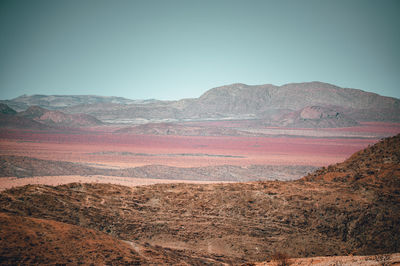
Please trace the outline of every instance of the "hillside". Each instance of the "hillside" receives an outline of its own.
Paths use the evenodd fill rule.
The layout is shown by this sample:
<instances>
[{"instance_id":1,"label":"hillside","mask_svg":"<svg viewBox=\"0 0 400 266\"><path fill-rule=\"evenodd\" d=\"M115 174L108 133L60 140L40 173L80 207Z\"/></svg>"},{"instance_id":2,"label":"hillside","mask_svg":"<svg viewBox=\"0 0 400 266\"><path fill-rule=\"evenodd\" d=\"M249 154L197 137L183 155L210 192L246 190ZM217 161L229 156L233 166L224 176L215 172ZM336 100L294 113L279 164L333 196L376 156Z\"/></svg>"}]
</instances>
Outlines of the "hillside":
<instances>
[{"instance_id":1,"label":"hillside","mask_svg":"<svg viewBox=\"0 0 400 266\"><path fill-rule=\"evenodd\" d=\"M308 106L298 111L291 112L276 116L267 124L275 126L284 126L292 128L327 128L348 127L355 126L359 124L357 121L344 114L343 113L327 107L315 106Z\"/></svg>"},{"instance_id":2,"label":"hillside","mask_svg":"<svg viewBox=\"0 0 400 266\"><path fill-rule=\"evenodd\" d=\"M27 129L25 128L38 130L50 129L51 127L35 121L29 118L17 116L17 112L13 109L8 106L8 105L0 103L0 128L22 129Z\"/></svg>"},{"instance_id":3,"label":"hillside","mask_svg":"<svg viewBox=\"0 0 400 266\"><path fill-rule=\"evenodd\" d=\"M364 117L359 116L358 119L375 120L374 113L377 112L383 116L387 116L398 121L400 116L395 118L391 115L391 111L400 114L400 100L393 98L380 96L376 94L354 89L341 88L330 84L319 82L311 82L307 83L294 83L281 86L267 85L259 85L251 86L243 84L233 84L212 89L203 94L201 97L191 103L184 111L200 116L208 114L215 116L244 115L260 118L270 118L262 116L270 113L274 110L287 110L298 111L308 106L339 107L345 111L345 114L349 114L358 110L362 109L364 113ZM371 113L369 109L376 109Z\"/></svg>"},{"instance_id":4,"label":"hillside","mask_svg":"<svg viewBox=\"0 0 400 266\"><path fill-rule=\"evenodd\" d=\"M53 111L37 106L31 106L27 109L25 111L17 112L5 104L0 104L0 127L10 128L31 129L39 129L70 128L75 128L102 125L103 123L91 115L83 114L68 114L58 111Z\"/></svg>"},{"instance_id":5,"label":"hillside","mask_svg":"<svg viewBox=\"0 0 400 266\"><path fill-rule=\"evenodd\" d=\"M378 143L356 153L344 162L321 169L305 177L304 180L311 181L329 181L358 183L369 186L384 186L390 189L396 189L400 187L400 134L392 137L384 139Z\"/></svg>"},{"instance_id":6,"label":"hillside","mask_svg":"<svg viewBox=\"0 0 400 266\"><path fill-rule=\"evenodd\" d=\"M7 264L12 265L23 264L27 265L40 264L79 264L83 263L88 264L100 264L104 263L109 264L133 264L144 263L146 260L135 252L129 245L106 234L93 230L87 229L77 226L50 220L32 218L3 213L0 213L0 224L1 240L6 239L7 241L0 241L0 260L3 265ZM78 237L84 235L85 239ZM22 258L21 253L25 254Z\"/></svg>"},{"instance_id":7,"label":"hillside","mask_svg":"<svg viewBox=\"0 0 400 266\"><path fill-rule=\"evenodd\" d=\"M58 111L54 111L48 110L38 106L31 106L26 110L18 113L17 116L33 120L49 126L66 127L79 127L100 125L103 123L91 115L83 114L66 114L62 112Z\"/></svg>"},{"instance_id":8,"label":"hillside","mask_svg":"<svg viewBox=\"0 0 400 266\"><path fill-rule=\"evenodd\" d=\"M221 257L214 256L200 253L179 251L178 250L164 249L158 246L151 246L147 244L142 245L133 243L128 241L121 241L109 235L98 231L51 220L26 217L10 214L0 213L0 231L2 239L0 239L0 263L8 265L25 264L34 265L41 264L96 265L126 265L173 264L182 263L194 265L207 264L217 264L221 261ZM233 263L229 259L225 258L228 262ZM22 252L25 256L20 256Z\"/></svg>"},{"instance_id":9,"label":"hillside","mask_svg":"<svg viewBox=\"0 0 400 266\"><path fill-rule=\"evenodd\" d=\"M71 184L54 187L39 185L21 187L5 191L0 194L0 211L9 214L56 221L98 231L138 245L156 247L191 257L207 256L228 263L234 261L238 263L270 260L272 256L278 252L294 257L345 255L368 255L399 252L400 234L400 192L398 153L400 134L382 141L356 154L342 164L322 169L301 180L289 182L270 181L264 182L200 185L196 184L162 184L132 188L108 184ZM367 173L369 178L373 177L378 181L370 184L369 179L335 178L338 173L355 177ZM36 241L35 237L28 241Z\"/></svg>"}]
</instances>

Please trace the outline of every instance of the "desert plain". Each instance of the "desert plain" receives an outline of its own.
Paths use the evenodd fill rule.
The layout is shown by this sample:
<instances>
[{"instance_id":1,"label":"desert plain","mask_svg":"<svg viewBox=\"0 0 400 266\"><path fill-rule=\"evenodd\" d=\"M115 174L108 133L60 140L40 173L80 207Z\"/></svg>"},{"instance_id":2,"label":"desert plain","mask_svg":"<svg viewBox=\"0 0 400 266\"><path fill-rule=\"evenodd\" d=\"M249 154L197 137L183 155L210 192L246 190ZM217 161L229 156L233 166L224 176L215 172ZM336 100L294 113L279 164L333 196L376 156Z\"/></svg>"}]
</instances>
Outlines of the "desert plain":
<instances>
[{"instance_id":1,"label":"desert plain","mask_svg":"<svg viewBox=\"0 0 400 266\"><path fill-rule=\"evenodd\" d=\"M231 136L227 135L209 136L156 135L132 133L115 133L121 126L110 125L87 128L44 131L9 129L0 131L0 156L19 156L54 161L70 162L100 169L117 169L132 168L150 165L160 165L178 168L194 168L226 165L246 168L255 165L321 167L340 162L344 160L355 152L375 143L383 137L400 133L400 123L392 123L368 122L354 127L319 129L280 128L272 127L258 128L257 131L245 136ZM226 122L216 122L196 123L203 128L215 128L228 127L251 131L251 127L246 128L246 121ZM60 183L65 183L69 180L91 182L99 182L99 178L87 175L77 178L67 177L75 175L63 173L63 177L54 178ZM20 179L13 185L34 183L55 184L49 178L30 177L32 178ZM140 176L134 176L127 184L131 185L148 183L139 181ZM116 183L115 177L111 178L104 175L101 182ZM10 186L8 179L0 179L0 185L3 189ZM186 180L183 176L172 179ZM213 179L211 173L209 181L219 181ZM147 175L143 176L143 180L148 179ZM150 183L157 182L155 177ZM169 179L164 177L164 183Z\"/></svg>"}]
</instances>

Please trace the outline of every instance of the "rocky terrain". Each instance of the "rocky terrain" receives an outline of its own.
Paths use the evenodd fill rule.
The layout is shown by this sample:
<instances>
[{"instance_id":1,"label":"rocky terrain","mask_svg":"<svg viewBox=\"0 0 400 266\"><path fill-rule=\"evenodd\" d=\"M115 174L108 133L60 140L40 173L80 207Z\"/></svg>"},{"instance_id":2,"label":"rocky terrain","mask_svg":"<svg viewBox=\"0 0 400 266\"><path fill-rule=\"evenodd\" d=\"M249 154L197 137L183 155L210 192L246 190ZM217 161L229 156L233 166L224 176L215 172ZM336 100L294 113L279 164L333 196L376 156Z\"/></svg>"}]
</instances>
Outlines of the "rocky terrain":
<instances>
[{"instance_id":1,"label":"rocky terrain","mask_svg":"<svg viewBox=\"0 0 400 266\"><path fill-rule=\"evenodd\" d=\"M22 264L26 265L49 264L77 264L81 263L90 264L109 264L113 262L123 264L136 264L145 262L145 260L129 247L129 245L106 234L93 230L51 220L30 218L11 214L0 213L0 220L1 238L8 241L0 241L0 251L1 249L0 262L3 266L5 262L10 265ZM78 236L85 236L84 240ZM24 254L23 258L20 254Z\"/></svg>"},{"instance_id":2,"label":"rocky terrain","mask_svg":"<svg viewBox=\"0 0 400 266\"><path fill-rule=\"evenodd\" d=\"M308 181L321 181L348 182L372 186L384 186L388 189L396 189L400 184L400 180L397 178L400 174L400 135L396 135L396 136L384 139L377 145L371 146L354 154L344 162L322 168L311 174L307 175L304 179Z\"/></svg>"},{"instance_id":3,"label":"rocky terrain","mask_svg":"<svg viewBox=\"0 0 400 266\"><path fill-rule=\"evenodd\" d=\"M81 113L91 115L104 122L113 123L131 123L138 124L152 122L192 121L207 120L246 119L261 119L273 126L279 124L286 126L305 127L340 127L354 125L356 121L377 121L400 122L400 99L386 97L356 89L341 88L330 84L319 82L309 82L307 83L295 83L277 86L271 84L250 86L243 84L233 84L211 89L198 98L177 100L178 101L162 101L150 100L144 101L132 100L116 97L84 96L47 96L43 95L23 96L11 100L1 101L18 110L25 110L28 106L37 105L44 108L57 109L63 112L73 114ZM311 122L307 117L306 122L302 116L316 112L320 114L319 118L313 117ZM292 117L292 122L275 120L284 114L284 118ZM314 109L318 105L318 110Z\"/></svg>"},{"instance_id":4,"label":"rocky terrain","mask_svg":"<svg viewBox=\"0 0 400 266\"><path fill-rule=\"evenodd\" d=\"M74 235L77 239L95 239L93 245L106 245L112 241L108 236L131 245L132 254L127 251L127 246L114 242L121 261L148 260L144 263L169 263L192 264L245 263L271 261L278 253L291 257L306 257L344 255L370 255L399 252L400 234L400 181L399 156L400 134L382 141L357 153L345 162L321 169L300 180L287 182L271 181L244 183L214 184L162 184L132 188L108 184L84 184L76 183L54 187L41 185L31 185L5 191L0 194L1 221L13 221L13 228L2 224L0 244L11 246L13 251L1 249L1 258L8 263L28 261L31 253L20 252L27 245L41 250L47 244L42 235L27 229L26 225L39 226L80 226L82 234ZM45 252L40 258L41 262L53 263L61 261L62 253ZM94 261L76 253L67 258L73 261ZM92 255L102 258L110 250L94 249ZM90 237L86 237L86 232L92 232ZM109 259L115 262L114 255Z\"/></svg>"},{"instance_id":5,"label":"rocky terrain","mask_svg":"<svg viewBox=\"0 0 400 266\"><path fill-rule=\"evenodd\" d=\"M273 165L253 165L245 167L230 165L211 166L201 167L176 167L160 165L150 165L132 168L114 169L104 167L93 167L80 163L76 163L60 161L43 160L24 156L14 156L0 155L0 177L17 177L22 178L26 177L45 176L79 175L83 176L94 175L98 175L139 178L148 178L178 180L220 181L234 181L238 182L262 180L292 180L297 179L314 170L316 167L297 165L299 166ZM176 157L176 154L171 155Z\"/></svg>"},{"instance_id":6,"label":"rocky terrain","mask_svg":"<svg viewBox=\"0 0 400 266\"><path fill-rule=\"evenodd\" d=\"M18 113L17 116L33 120L49 126L66 127L77 128L75 127L90 126L100 125L103 123L91 115L83 114L66 114L62 112L58 111L52 111L42 108L38 106L31 106L26 110Z\"/></svg>"},{"instance_id":7,"label":"rocky terrain","mask_svg":"<svg viewBox=\"0 0 400 266\"><path fill-rule=\"evenodd\" d=\"M103 123L94 117L86 114L66 114L62 112L48 110L38 106L30 106L25 111L17 112L5 104L0 104L0 127L3 128L37 130L49 130L59 128L75 128L102 125Z\"/></svg>"},{"instance_id":8,"label":"rocky terrain","mask_svg":"<svg viewBox=\"0 0 400 266\"><path fill-rule=\"evenodd\" d=\"M258 134L253 134L248 132L244 130L239 130L232 128L220 126L206 127L208 126L189 125L182 123L148 123L144 124L121 128L113 132L118 133L143 134L154 135L168 135L191 136L253 136Z\"/></svg>"},{"instance_id":9,"label":"rocky terrain","mask_svg":"<svg viewBox=\"0 0 400 266\"><path fill-rule=\"evenodd\" d=\"M300 128L324 128L347 127L351 127L360 124L355 120L344 114L333 109L327 107L315 106L308 106L298 111L288 113L284 113L283 115L273 117L273 118L265 124L283 127Z\"/></svg>"},{"instance_id":10,"label":"rocky terrain","mask_svg":"<svg viewBox=\"0 0 400 266\"><path fill-rule=\"evenodd\" d=\"M380 138L400 133L400 100L358 90L341 88L326 83L312 82L279 86L234 84L211 89L198 98L174 101L132 100L116 97L26 95L0 103L0 180L8 184L1 189L13 187L0 193L0 264L188 264L192 265L215 264L273 264L283 258L290 258L292 263L327 262L322 256L370 255L357 260L375 262L397 261L400 244L400 153L400 135L389 138L356 153L341 164L337 162ZM319 169L309 165L321 166L336 163Z\"/></svg>"},{"instance_id":11,"label":"rocky terrain","mask_svg":"<svg viewBox=\"0 0 400 266\"><path fill-rule=\"evenodd\" d=\"M6 128L29 129L40 130L49 129L49 127L48 126L28 118L22 117L17 116L17 112L6 104L0 103L0 128Z\"/></svg>"}]
</instances>

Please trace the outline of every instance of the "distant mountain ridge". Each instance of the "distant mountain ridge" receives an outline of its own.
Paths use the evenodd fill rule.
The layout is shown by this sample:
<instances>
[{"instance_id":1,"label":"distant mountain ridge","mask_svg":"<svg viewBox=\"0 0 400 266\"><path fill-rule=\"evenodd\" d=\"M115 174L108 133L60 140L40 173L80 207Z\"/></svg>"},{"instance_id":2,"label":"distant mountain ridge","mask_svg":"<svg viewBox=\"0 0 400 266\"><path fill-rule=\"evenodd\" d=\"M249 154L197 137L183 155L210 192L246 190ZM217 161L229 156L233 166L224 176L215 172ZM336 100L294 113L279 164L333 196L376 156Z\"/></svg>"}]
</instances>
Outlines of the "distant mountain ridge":
<instances>
[{"instance_id":1,"label":"distant mountain ridge","mask_svg":"<svg viewBox=\"0 0 400 266\"><path fill-rule=\"evenodd\" d=\"M309 109L315 107L325 113L319 118L313 118L314 122L293 119L293 127L339 127L353 125L358 121L377 121L400 122L400 100L395 98L382 96L377 94L356 89L343 88L330 84L319 82L308 82L306 83L294 83L278 86L270 84L260 85L233 84L210 89L198 98L186 99L174 101L140 100L131 100L119 97L83 96L47 96L43 95L23 96L10 100L0 102L6 103L11 107L20 107L34 104L49 109L56 109L69 114L83 113L91 115L104 122L117 123L132 123L137 124L151 122L162 122L235 119L263 119L268 124L274 125L279 124L278 117L299 112L305 108ZM335 119L327 121L328 113L338 113Z\"/></svg>"},{"instance_id":2,"label":"distant mountain ridge","mask_svg":"<svg viewBox=\"0 0 400 266\"><path fill-rule=\"evenodd\" d=\"M30 106L40 106L40 107L52 110L69 107L71 106L93 104L101 103L122 104L139 104L157 101L152 99L142 100L133 100L122 97L110 96L84 95L35 95L22 95L10 100L0 101L1 102L6 104L17 111L22 111L26 109Z\"/></svg>"},{"instance_id":3,"label":"distant mountain ridge","mask_svg":"<svg viewBox=\"0 0 400 266\"><path fill-rule=\"evenodd\" d=\"M0 103L0 128L11 128L38 129L42 130L58 128L75 128L91 126L95 126L103 124L100 120L90 115L84 114L66 114L60 111L47 110L47 109L37 106L31 106L27 109L25 111L17 112L5 104Z\"/></svg>"},{"instance_id":4,"label":"distant mountain ridge","mask_svg":"<svg viewBox=\"0 0 400 266\"><path fill-rule=\"evenodd\" d=\"M281 86L275 86L270 84L250 86L243 84L234 84L215 88L208 91L190 104L192 110L196 110L197 114L211 113L223 115L226 114L234 114L251 115L261 118L266 111L278 109L281 110L285 109L296 111L309 106L319 106L335 108L340 107L345 113L351 110L366 109L382 109L400 110L400 100L393 98L381 96L377 94L354 89L341 88L330 84L319 82L311 82L307 83L294 83Z\"/></svg>"}]
</instances>

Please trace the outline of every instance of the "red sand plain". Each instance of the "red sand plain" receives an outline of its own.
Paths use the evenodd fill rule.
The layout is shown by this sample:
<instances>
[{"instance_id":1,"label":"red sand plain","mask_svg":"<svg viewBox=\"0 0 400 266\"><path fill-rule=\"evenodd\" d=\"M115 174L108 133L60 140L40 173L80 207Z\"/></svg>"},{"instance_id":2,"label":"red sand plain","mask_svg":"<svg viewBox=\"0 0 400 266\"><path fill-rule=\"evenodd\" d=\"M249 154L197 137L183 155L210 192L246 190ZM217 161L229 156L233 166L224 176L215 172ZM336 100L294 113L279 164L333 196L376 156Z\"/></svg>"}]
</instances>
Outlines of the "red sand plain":
<instances>
[{"instance_id":1,"label":"red sand plain","mask_svg":"<svg viewBox=\"0 0 400 266\"><path fill-rule=\"evenodd\" d=\"M361 132L374 133L381 134L385 136L394 135L400 133L400 123L378 122L361 122L359 126L350 127L346 128L336 128L324 129L328 131L345 132Z\"/></svg>"},{"instance_id":2,"label":"red sand plain","mask_svg":"<svg viewBox=\"0 0 400 266\"><path fill-rule=\"evenodd\" d=\"M105 131L44 132L24 131L9 131L0 131L0 154L11 155L28 156L43 159L87 163L118 167L132 167L153 164L158 164L182 167L192 167L227 164L244 166L255 164L290 165L307 165L322 166L342 161L355 152L378 141L378 138L367 139L347 138L325 138L291 137L284 136L278 137L188 136L135 135L129 134L115 134ZM164 154L203 154L237 156L242 157L178 156L168 156ZM121 152L138 153L158 156L134 155L122 155ZM106 151L110 154L100 154Z\"/></svg>"}]
</instances>

